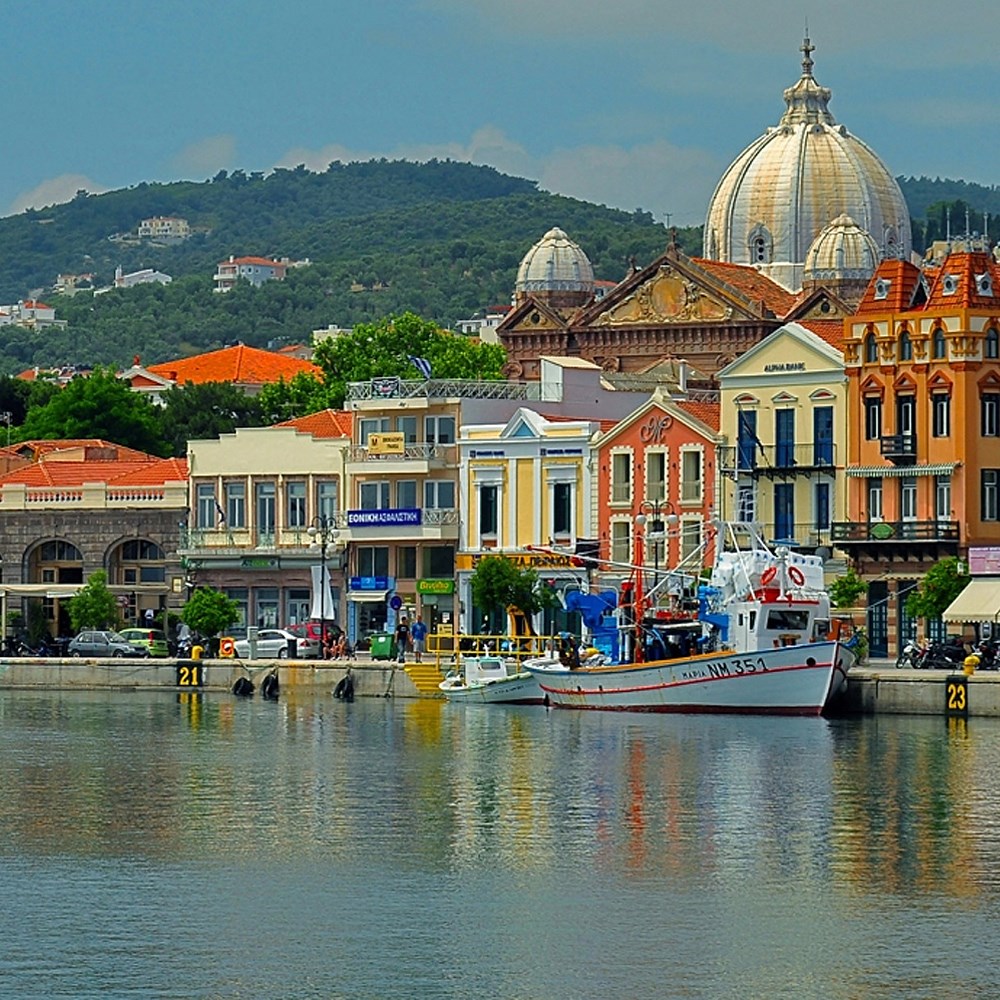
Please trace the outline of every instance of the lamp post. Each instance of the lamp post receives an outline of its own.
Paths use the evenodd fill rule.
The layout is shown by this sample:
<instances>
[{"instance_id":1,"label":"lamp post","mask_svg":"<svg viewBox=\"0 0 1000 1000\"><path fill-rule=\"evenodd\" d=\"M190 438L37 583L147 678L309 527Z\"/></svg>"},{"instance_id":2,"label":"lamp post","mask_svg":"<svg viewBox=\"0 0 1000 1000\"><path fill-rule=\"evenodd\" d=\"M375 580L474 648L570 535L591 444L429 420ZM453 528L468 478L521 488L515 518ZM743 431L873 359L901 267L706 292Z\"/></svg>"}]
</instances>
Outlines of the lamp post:
<instances>
[{"instance_id":1,"label":"lamp post","mask_svg":"<svg viewBox=\"0 0 1000 1000\"><path fill-rule=\"evenodd\" d=\"M654 562L653 585L649 594L655 597L655 604L660 603L657 588L659 581L659 544L666 539L664 516L667 524L674 526L679 522L671 502L662 498L655 500L644 500L640 505L640 513L636 515L635 522L644 535L646 540L652 543Z\"/></svg>"},{"instance_id":2,"label":"lamp post","mask_svg":"<svg viewBox=\"0 0 1000 1000\"><path fill-rule=\"evenodd\" d=\"M309 547L310 551L319 552L321 562L320 595L321 644L320 657L324 657L326 649L326 617L325 594L328 587L328 581L326 568L327 554L337 535L336 524L334 518L328 515L317 515L307 529L307 533L311 539Z\"/></svg>"}]
</instances>

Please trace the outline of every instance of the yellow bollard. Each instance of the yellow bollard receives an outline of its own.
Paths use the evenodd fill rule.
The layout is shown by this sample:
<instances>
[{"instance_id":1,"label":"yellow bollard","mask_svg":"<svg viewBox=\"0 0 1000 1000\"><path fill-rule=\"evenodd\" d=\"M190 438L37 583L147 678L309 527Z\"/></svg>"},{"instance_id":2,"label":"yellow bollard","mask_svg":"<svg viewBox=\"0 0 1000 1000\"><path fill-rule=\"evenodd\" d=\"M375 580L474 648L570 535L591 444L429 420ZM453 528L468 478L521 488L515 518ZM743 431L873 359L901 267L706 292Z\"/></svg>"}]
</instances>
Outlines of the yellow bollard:
<instances>
[{"instance_id":1,"label":"yellow bollard","mask_svg":"<svg viewBox=\"0 0 1000 1000\"><path fill-rule=\"evenodd\" d=\"M200 660L204 651L204 647L200 645L193 645L191 652L191 656L192 660Z\"/></svg>"},{"instance_id":2,"label":"yellow bollard","mask_svg":"<svg viewBox=\"0 0 1000 1000\"><path fill-rule=\"evenodd\" d=\"M979 661L979 657L975 654L971 654L964 659L963 668L964 675L971 675L974 673Z\"/></svg>"}]
</instances>

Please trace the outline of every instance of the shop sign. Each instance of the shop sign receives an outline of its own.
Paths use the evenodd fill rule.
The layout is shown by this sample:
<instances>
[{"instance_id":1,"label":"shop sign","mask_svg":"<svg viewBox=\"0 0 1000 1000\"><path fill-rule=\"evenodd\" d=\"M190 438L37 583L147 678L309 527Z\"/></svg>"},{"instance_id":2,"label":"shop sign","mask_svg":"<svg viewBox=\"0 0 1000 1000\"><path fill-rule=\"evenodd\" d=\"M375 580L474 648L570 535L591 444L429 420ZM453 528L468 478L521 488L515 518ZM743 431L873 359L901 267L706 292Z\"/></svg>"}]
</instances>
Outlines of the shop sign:
<instances>
[{"instance_id":1,"label":"shop sign","mask_svg":"<svg viewBox=\"0 0 1000 1000\"><path fill-rule=\"evenodd\" d=\"M421 579L417 581L417 593L424 595L439 594L453 594L455 590L455 581L452 579Z\"/></svg>"},{"instance_id":2,"label":"shop sign","mask_svg":"<svg viewBox=\"0 0 1000 1000\"><path fill-rule=\"evenodd\" d=\"M401 432L377 432L369 434L367 443L368 455L405 455L405 435Z\"/></svg>"},{"instance_id":3,"label":"shop sign","mask_svg":"<svg viewBox=\"0 0 1000 1000\"><path fill-rule=\"evenodd\" d=\"M983 547L970 547L968 551L968 563L970 575L1000 575L1000 547L991 546Z\"/></svg>"},{"instance_id":4,"label":"shop sign","mask_svg":"<svg viewBox=\"0 0 1000 1000\"><path fill-rule=\"evenodd\" d=\"M386 590L390 589L389 578L384 576L376 576L364 577L356 576L349 579L349 589L353 591L358 590Z\"/></svg>"},{"instance_id":5,"label":"shop sign","mask_svg":"<svg viewBox=\"0 0 1000 1000\"><path fill-rule=\"evenodd\" d=\"M240 565L242 569L276 569L280 567L279 558L271 556L246 556L241 558Z\"/></svg>"},{"instance_id":6,"label":"shop sign","mask_svg":"<svg viewBox=\"0 0 1000 1000\"><path fill-rule=\"evenodd\" d=\"M521 569L560 569L579 568L584 564L578 559L572 556L553 553L519 553L485 552L474 554L460 554L456 556L456 568L460 570L467 570L474 569L483 558L495 555L509 560L517 567Z\"/></svg>"},{"instance_id":7,"label":"shop sign","mask_svg":"<svg viewBox=\"0 0 1000 1000\"><path fill-rule=\"evenodd\" d=\"M349 527L417 526L421 526L422 522L422 512L420 508L409 509L348 510L347 515L347 522Z\"/></svg>"}]
</instances>

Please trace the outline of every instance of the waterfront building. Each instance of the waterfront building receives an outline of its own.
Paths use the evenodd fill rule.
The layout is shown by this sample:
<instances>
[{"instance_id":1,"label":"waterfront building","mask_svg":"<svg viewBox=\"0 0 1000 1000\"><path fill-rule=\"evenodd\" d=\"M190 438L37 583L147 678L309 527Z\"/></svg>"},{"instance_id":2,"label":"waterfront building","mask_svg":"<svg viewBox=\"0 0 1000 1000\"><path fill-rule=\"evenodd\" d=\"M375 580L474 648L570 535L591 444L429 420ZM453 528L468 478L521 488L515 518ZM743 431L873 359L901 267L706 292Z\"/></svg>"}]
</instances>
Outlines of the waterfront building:
<instances>
[{"instance_id":1,"label":"waterfront building","mask_svg":"<svg viewBox=\"0 0 1000 1000\"><path fill-rule=\"evenodd\" d=\"M1000 545L1000 268L984 240L963 239L937 266L923 270L903 260L882 261L854 317L844 323L847 400L847 518L833 524L833 542L848 553L868 583L868 627L872 655L892 655L898 642L915 634L917 625L906 614L905 598L931 566L946 555L966 560L969 548ZM944 633L941 622L930 622L931 635Z\"/></svg>"},{"instance_id":2,"label":"waterfront building","mask_svg":"<svg viewBox=\"0 0 1000 1000\"><path fill-rule=\"evenodd\" d=\"M190 508L180 552L187 570L188 586L205 584L222 591L237 603L242 618L231 634L241 638L247 626L280 627L320 617L343 623L344 539L340 532L346 466L351 442L352 417L348 413L328 410L268 428L240 428L215 440L189 441ZM314 567L327 572L329 591L314 573ZM310 527L322 527L319 540ZM323 596L315 602L316 590Z\"/></svg>"},{"instance_id":3,"label":"waterfront building","mask_svg":"<svg viewBox=\"0 0 1000 1000\"><path fill-rule=\"evenodd\" d=\"M26 441L5 449L7 470L0 477L0 561L5 611L20 610L26 617L31 600L39 602L53 636L72 634L65 603L96 570L106 570L110 589L117 596L124 621L137 621L147 610L179 612L184 602L183 572L178 551L178 523L185 518L188 505L187 462L182 459L164 459L102 440Z\"/></svg>"},{"instance_id":4,"label":"waterfront building","mask_svg":"<svg viewBox=\"0 0 1000 1000\"><path fill-rule=\"evenodd\" d=\"M768 540L829 558L832 554L831 524L846 517L846 496L843 471L846 458L847 412L847 389L843 355L843 325L838 322L807 321L785 324L719 372L723 446L719 451L718 467L721 478L720 512L724 518L760 523Z\"/></svg>"}]
</instances>

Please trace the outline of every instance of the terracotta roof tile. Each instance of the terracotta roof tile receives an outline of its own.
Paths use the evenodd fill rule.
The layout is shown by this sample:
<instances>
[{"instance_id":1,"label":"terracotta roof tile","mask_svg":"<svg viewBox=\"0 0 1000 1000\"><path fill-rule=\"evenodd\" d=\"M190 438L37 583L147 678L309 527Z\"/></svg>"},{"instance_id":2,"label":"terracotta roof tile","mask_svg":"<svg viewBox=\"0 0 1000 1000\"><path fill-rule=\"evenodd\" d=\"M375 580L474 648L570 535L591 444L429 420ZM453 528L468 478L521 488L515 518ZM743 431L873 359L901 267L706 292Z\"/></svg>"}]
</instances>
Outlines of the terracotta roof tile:
<instances>
[{"instance_id":1,"label":"terracotta roof tile","mask_svg":"<svg viewBox=\"0 0 1000 1000\"><path fill-rule=\"evenodd\" d=\"M693 262L700 268L732 287L751 301L760 302L776 317L783 317L795 304L796 296L789 292L754 268L748 266L693 257Z\"/></svg>"},{"instance_id":2,"label":"terracotta roof tile","mask_svg":"<svg viewBox=\"0 0 1000 1000\"><path fill-rule=\"evenodd\" d=\"M0 477L0 485L15 483L21 483L28 486L79 486L89 482L123 485L151 485L186 479L186 461L175 459L169 459L152 462L119 462L97 461L65 462L37 462L21 468Z\"/></svg>"},{"instance_id":3,"label":"terracotta roof tile","mask_svg":"<svg viewBox=\"0 0 1000 1000\"><path fill-rule=\"evenodd\" d=\"M66 460L72 460L70 454L74 452L80 453L106 451L109 455L114 454L113 458L104 459L92 458L91 461L155 461L157 457L141 451L101 439L36 439L21 442L13 446L23 454L25 450L30 449L36 461L62 461L58 453L66 453Z\"/></svg>"},{"instance_id":4,"label":"terracotta roof tile","mask_svg":"<svg viewBox=\"0 0 1000 1000\"><path fill-rule=\"evenodd\" d=\"M720 416L721 410L720 403L694 400L677 400L676 405L716 432L720 429Z\"/></svg>"},{"instance_id":5,"label":"terracotta roof tile","mask_svg":"<svg viewBox=\"0 0 1000 1000\"><path fill-rule=\"evenodd\" d=\"M915 290L921 279L920 269L908 261L896 259L888 259L880 263L861 300L856 311L856 315L904 311L909 310ZM879 299L875 298L878 281L888 282L886 294Z\"/></svg>"},{"instance_id":6,"label":"terracotta roof tile","mask_svg":"<svg viewBox=\"0 0 1000 1000\"><path fill-rule=\"evenodd\" d=\"M844 348L844 323L840 320L828 320L801 319L794 321L818 336L829 345L842 352Z\"/></svg>"},{"instance_id":7,"label":"terracotta roof tile","mask_svg":"<svg viewBox=\"0 0 1000 1000\"><path fill-rule=\"evenodd\" d=\"M117 486L134 485L160 485L167 482L182 482L188 480L188 463L186 458L169 458L137 466L107 481Z\"/></svg>"},{"instance_id":8,"label":"terracotta roof tile","mask_svg":"<svg viewBox=\"0 0 1000 1000\"><path fill-rule=\"evenodd\" d=\"M304 433L309 433L315 438L326 438L351 437L353 432L353 413L346 411L338 411L331 409L326 409L316 413L281 422L273 426L280 427L292 427Z\"/></svg>"},{"instance_id":9,"label":"terracotta roof tile","mask_svg":"<svg viewBox=\"0 0 1000 1000\"><path fill-rule=\"evenodd\" d=\"M319 376L323 371L311 362L240 344L216 351L174 361L148 366L148 371L175 381L179 386L188 383L230 382L245 385L260 385L276 382L283 378L287 380L302 372Z\"/></svg>"},{"instance_id":10,"label":"terracotta roof tile","mask_svg":"<svg viewBox=\"0 0 1000 1000\"><path fill-rule=\"evenodd\" d=\"M953 252L944 261L931 280L927 309L964 307L981 308L996 308L1000 302L1000 268L988 252ZM981 275L989 275L992 294L981 294L976 279Z\"/></svg>"}]
</instances>

